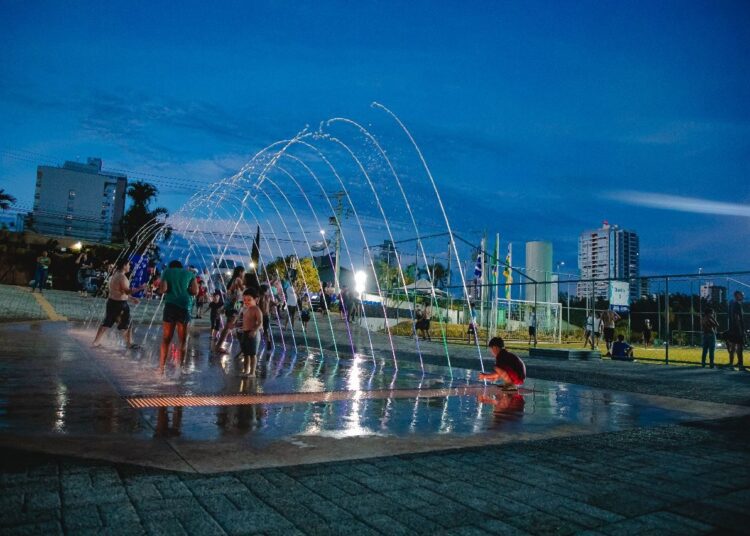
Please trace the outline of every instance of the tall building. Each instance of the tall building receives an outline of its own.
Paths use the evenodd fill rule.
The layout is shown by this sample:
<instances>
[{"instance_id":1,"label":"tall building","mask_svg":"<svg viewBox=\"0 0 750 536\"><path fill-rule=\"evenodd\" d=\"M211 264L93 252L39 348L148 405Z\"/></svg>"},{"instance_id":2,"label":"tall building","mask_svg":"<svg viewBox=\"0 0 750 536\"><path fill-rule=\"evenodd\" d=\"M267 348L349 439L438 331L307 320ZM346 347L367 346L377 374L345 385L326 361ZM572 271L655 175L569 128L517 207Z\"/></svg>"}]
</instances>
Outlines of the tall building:
<instances>
[{"instance_id":1,"label":"tall building","mask_svg":"<svg viewBox=\"0 0 750 536\"><path fill-rule=\"evenodd\" d=\"M537 281L552 281L553 249L552 243L541 241L526 242L525 257L525 272L531 278ZM557 284L531 284L525 281L524 292L525 300L529 301L546 302L557 302Z\"/></svg>"},{"instance_id":2,"label":"tall building","mask_svg":"<svg viewBox=\"0 0 750 536\"><path fill-rule=\"evenodd\" d=\"M582 298L587 298L593 295L597 298L607 299L609 294L609 278L630 282L630 300L637 300L640 296L641 288L638 278L640 274L639 251L639 238L635 232L621 229L616 225L610 225L605 221L601 228L584 232L579 236L578 265L582 281L577 284L577 297ZM585 281L590 279L605 279L597 282Z\"/></svg>"},{"instance_id":3,"label":"tall building","mask_svg":"<svg viewBox=\"0 0 750 536\"><path fill-rule=\"evenodd\" d=\"M123 216L127 183L127 175L102 171L102 160L98 158L88 158L86 164L67 161L62 167L46 166L38 166L33 214L33 226L36 231L43 234L77 238L92 241L108 243L120 236L120 221Z\"/></svg>"}]
</instances>

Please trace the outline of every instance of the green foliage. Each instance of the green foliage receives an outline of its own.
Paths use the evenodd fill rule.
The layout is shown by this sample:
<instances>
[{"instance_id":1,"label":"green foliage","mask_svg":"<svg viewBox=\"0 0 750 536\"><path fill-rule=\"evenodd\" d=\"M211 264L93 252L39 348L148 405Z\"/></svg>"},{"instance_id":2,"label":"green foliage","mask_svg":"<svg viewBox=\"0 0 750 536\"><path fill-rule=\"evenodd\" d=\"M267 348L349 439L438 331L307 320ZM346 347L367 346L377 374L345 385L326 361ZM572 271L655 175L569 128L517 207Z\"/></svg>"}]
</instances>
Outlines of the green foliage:
<instances>
[{"instance_id":1,"label":"green foliage","mask_svg":"<svg viewBox=\"0 0 750 536\"><path fill-rule=\"evenodd\" d=\"M167 209L162 207L150 208L151 201L156 199L159 190L154 185L141 181L135 181L128 186L127 194L131 201L131 205L121 219L121 227L125 240L135 247L134 253L140 254L147 250L154 239L163 231L163 238L168 239L172 231L170 227L163 223L164 218L169 215Z\"/></svg>"},{"instance_id":2,"label":"green foliage","mask_svg":"<svg viewBox=\"0 0 750 536\"><path fill-rule=\"evenodd\" d=\"M311 292L319 292L321 289L321 285L318 271L312 258L306 257L299 260L296 278L292 283L294 285L295 291L299 294L308 290ZM288 277L288 271L287 267L291 265L293 254L284 258L278 257L271 262L265 264L265 267L260 275L262 279L278 277L284 279Z\"/></svg>"}]
</instances>

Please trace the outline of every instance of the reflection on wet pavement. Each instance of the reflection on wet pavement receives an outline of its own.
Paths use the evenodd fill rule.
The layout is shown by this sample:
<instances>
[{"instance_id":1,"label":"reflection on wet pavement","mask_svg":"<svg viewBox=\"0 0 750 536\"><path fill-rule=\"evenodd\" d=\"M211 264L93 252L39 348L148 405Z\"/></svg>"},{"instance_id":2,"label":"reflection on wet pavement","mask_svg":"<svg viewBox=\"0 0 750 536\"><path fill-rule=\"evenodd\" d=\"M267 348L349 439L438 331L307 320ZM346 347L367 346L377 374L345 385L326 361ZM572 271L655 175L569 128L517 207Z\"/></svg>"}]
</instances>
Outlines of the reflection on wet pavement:
<instances>
[{"instance_id":1,"label":"reflection on wet pavement","mask_svg":"<svg viewBox=\"0 0 750 536\"><path fill-rule=\"evenodd\" d=\"M101 444L124 437L131 439L129 456L138 458L137 447L152 449L164 442L195 470L218 470L223 460L205 461L204 442L232 443L232 458L227 465L275 464L371 455L606 431L746 413L746 409L732 406L610 391L530 379L517 394L477 381L475 372L431 366L422 371L416 363L402 362L397 370L390 360L356 354L347 358L321 355L318 350L271 349L263 352L256 379L238 375L239 360L232 355L212 355L206 333L195 329L191 335L191 350L185 364L173 363L166 377L158 376L156 342L139 352L126 351L110 340L103 348L88 349L93 332L64 324L17 325L0 326L0 371L5 380L0 387L0 430L4 440L24 438L27 445L35 446L49 438L94 438ZM348 447L327 448L324 441L345 439L358 442Z\"/></svg>"}]
</instances>

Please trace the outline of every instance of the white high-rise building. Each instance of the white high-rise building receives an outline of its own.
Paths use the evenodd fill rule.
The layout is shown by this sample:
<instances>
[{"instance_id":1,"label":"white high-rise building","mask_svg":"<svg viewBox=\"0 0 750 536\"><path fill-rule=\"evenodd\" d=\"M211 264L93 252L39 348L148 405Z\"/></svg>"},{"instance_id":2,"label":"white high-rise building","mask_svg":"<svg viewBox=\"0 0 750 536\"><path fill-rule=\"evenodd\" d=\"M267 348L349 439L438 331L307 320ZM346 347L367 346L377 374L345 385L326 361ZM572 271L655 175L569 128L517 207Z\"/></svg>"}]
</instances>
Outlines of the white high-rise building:
<instances>
[{"instance_id":1,"label":"white high-rise building","mask_svg":"<svg viewBox=\"0 0 750 536\"><path fill-rule=\"evenodd\" d=\"M89 158L86 164L67 161L62 167L46 166L39 166L37 172L36 187L33 214L33 227L37 232L49 235L70 237L99 242L109 243L120 236L120 221L123 215L127 185L127 177L122 174L102 171L102 160L98 158Z\"/></svg>"},{"instance_id":2,"label":"white high-rise building","mask_svg":"<svg viewBox=\"0 0 750 536\"><path fill-rule=\"evenodd\" d=\"M640 275L639 248L639 238L635 232L621 229L616 225L610 225L605 221L601 228L584 232L579 236L578 263L581 280L598 279L604 280L594 282L582 281L577 284L577 297L582 298L587 298L593 295L598 298L607 299L609 294L609 278L630 282L630 300L637 300L640 296L640 285L637 279Z\"/></svg>"}]
</instances>

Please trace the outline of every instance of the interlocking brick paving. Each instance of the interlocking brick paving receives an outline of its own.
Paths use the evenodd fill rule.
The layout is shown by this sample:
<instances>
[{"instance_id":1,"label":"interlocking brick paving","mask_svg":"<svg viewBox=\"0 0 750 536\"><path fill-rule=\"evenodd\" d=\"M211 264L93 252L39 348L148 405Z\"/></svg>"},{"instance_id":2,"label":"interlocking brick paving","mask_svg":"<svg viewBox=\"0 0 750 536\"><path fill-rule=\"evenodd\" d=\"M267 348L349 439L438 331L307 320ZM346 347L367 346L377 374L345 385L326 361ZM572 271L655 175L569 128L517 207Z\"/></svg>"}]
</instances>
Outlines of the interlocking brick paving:
<instances>
[{"instance_id":1,"label":"interlocking brick paving","mask_svg":"<svg viewBox=\"0 0 750 536\"><path fill-rule=\"evenodd\" d=\"M3 450L0 465L0 531L4 534L83 534L108 532L119 534L589 534L671 534L746 533L750 516L746 511L750 494L750 466L746 462L745 446L750 438L750 418L740 418L489 447L351 461L202 475Z\"/></svg>"}]
</instances>

